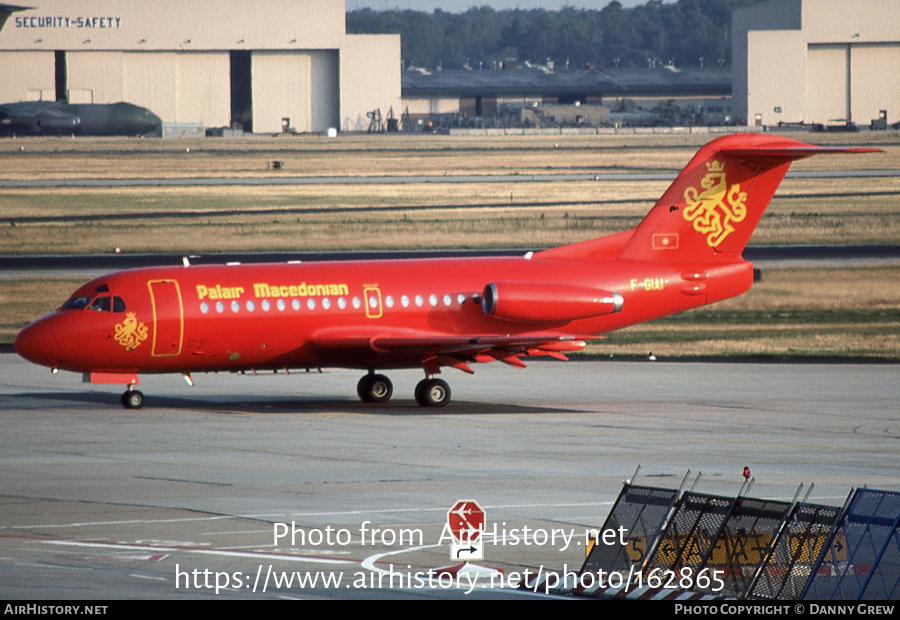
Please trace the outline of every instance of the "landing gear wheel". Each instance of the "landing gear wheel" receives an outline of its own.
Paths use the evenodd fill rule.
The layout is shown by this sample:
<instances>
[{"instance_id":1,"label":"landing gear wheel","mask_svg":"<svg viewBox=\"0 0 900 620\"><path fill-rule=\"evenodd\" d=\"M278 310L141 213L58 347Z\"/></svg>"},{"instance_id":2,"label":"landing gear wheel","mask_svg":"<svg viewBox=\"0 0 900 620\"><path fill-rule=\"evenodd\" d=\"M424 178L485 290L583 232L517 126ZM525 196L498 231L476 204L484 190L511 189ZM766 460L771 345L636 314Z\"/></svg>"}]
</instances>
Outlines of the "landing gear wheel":
<instances>
[{"instance_id":1,"label":"landing gear wheel","mask_svg":"<svg viewBox=\"0 0 900 620\"><path fill-rule=\"evenodd\" d=\"M142 392L135 390L129 390L122 394L122 403L125 408L130 409L139 409L143 407L145 402L145 397Z\"/></svg>"},{"instance_id":2,"label":"landing gear wheel","mask_svg":"<svg viewBox=\"0 0 900 620\"><path fill-rule=\"evenodd\" d=\"M416 385L415 394L415 399L420 406L427 407L444 407L450 402L451 396L450 386L444 381L440 379L424 379Z\"/></svg>"},{"instance_id":3,"label":"landing gear wheel","mask_svg":"<svg viewBox=\"0 0 900 620\"><path fill-rule=\"evenodd\" d=\"M359 382L357 388L358 395L363 402L370 402L375 403L386 402L391 398L393 391L393 387L391 382L385 375L369 374L362 377Z\"/></svg>"}]
</instances>

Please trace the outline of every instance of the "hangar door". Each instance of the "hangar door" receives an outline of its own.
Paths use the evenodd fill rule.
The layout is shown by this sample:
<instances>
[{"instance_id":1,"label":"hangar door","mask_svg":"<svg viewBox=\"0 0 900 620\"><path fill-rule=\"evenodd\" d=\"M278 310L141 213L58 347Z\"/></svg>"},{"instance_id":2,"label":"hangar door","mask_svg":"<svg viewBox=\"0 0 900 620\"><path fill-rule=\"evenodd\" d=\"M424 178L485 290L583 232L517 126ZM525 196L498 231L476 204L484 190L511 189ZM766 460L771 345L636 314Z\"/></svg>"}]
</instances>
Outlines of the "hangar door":
<instances>
[{"instance_id":1,"label":"hangar door","mask_svg":"<svg viewBox=\"0 0 900 620\"><path fill-rule=\"evenodd\" d=\"M253 128L255 132L281 132L283 119L288 118L290 127L301 133L325 131L329 127L339 127L339 90L337 52L304 51L300 52L252 52L252 88Z\"/></svg>"},{"instance_id":2,"label":"hangar door","mask_svg":"<svg viewBox=\"0 0 900 620\"><path fill-rule=\"evenodd\" d=\"M228 55L221 53L199 53L150 52L146 53L127 53L123 54L122 77L124 100L148 107L166 122L175 123L202 123L209 127L220 127L229 125L229 108Z\"/></svg>"},{"instance_id":3,"label":"hangar door","mask_svg":"<svg viewBox=\"0 0 900 620\"><path fill-rule=\"evenodd\" d=\"M893 44L852 45L850 69L851 79L851 108L852 120L860 125L868 125L871 120L877 118L880 110L887 110L889 123L900 122L900 45Z\"/></svg>"},{"instance_id":4,"label":"hangar door","mask_svg":"<svg viewBox=\"0 0 900 620\"><path fill-rule=\"evenodd\" d=\"M873 119L877 118L880 110L887 110L889 123L900 121L900 44L835 44L831 45L810 45L808 49L807 84L808 116L805 120L811 123L826 123L831 120L842 119L866 126Z\"/></svg>"},{"instance_id":5,"label":"hangar door","mask_svg":"<svg viewBox=\"0 0 900 620\"><path fill-rule=\"evenodd\" d=\"M123 101L147 107L168 123L202 123L208 127L228 126L230 118L228 104L229 85L228 55L220 53L204 53L88 51L84 52L65 52L66 79L71 103L111 103Z\"/></svg>"},{"instance_id":6,"label":"hangar door","mask_svg":"<svg viewBox=\"0 0 900 620\"><path fill-rule=\"evenodd\" d=\"M850 120L849 45L841 45L810 45L808 52L807 79L808 117L803 120L810 123L826 123L831 120L841 119Z\"/></svg>"}]
</instances>

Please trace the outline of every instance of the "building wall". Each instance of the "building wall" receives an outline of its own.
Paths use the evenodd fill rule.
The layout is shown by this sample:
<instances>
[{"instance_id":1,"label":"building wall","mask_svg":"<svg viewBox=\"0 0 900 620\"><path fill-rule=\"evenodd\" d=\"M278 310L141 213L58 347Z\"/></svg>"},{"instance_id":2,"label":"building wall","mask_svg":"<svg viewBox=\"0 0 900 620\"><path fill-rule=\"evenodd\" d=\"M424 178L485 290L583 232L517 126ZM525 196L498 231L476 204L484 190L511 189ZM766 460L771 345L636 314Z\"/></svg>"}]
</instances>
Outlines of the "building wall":
<instances>
[{"instance_id":1,"label":"building wall","mask_svg":"<svg viewBox=\"0 0 900 620\"><path fill-rule=\"evenodd\" d=\"M401 83L400 38L394 35L348 35L344 40L340 55L340 94L341 106L340 123L343 130L366 130L369 123L367 113L380 109L383 118L387 118L391 108L398 119L401 114Z\"/></svg>"},{"instance_id":2,"label":"building wall","mask_svg":"<svg viewBox=\"0 0 900 620\"><path fill-rule=\"evenodd\" d=\"M460 98L440 97L435 96L431 98L404 98L403 103L405 112L408 108L408 112L412 115L456 114L461 112Z\"/></svg>"},{"instance_id":3,"label":"building wall","mask_svg":"<svg viewBox=\"0 0 900 620\"><path fill-rule=\"evenodd\" d=\"M774 0L769 2L735 11L733 23L734 47L733 95L736 117L745 118L751 126L758 116L762 124L773 125L779 122L827 123L834 120L851 121L862 125L877 117L880 110L888 110L888 122L900 121L900 4L894 0Z\"/></svg>"},{"instance_id":4,"label":"building wall","mask_svg":"<svg viewBox=\"0 0 900 620\"><path fill-rule=\"evenodd\" d=\"M13 13L0 35L0 50L45 50L180 51L246 49L326 49L339 47L345 34L345 5L343 0L226 0L155 0L151 3L109 0L37 0L27 3L16 3L33 9Z\"/></svg>"},{"instance_id":5,"label":"building wall","mask_svg":"<svg viewBox=\"0 0 900 620\"><path fill-rule=\"evenodd\" d=\"M66 88L72 103L108 103L126 101L150 108L166 122L179 123L200 122L210 127L230 126L232 118L231 52L249 52L251 65L249 87L252 97L253 130L257 132L281 132L283 118L290 118L290 126L300 132L320 132L332 127L352 126L350 119L366 119L366 112L380 108L385 117L392 106L397 117L400 113L400 35L346 36L344 0L161 0L152 3L118 2L111 0L35 0L28 10L13 13L0 34L0 103L56 97L56 52L64 52Z\"/></svg>"},{"instance_id":6,"label":"building wall","mask_svg":"<svg viewBox=\"0 0 900 620\"><path fill-rule=\"evenodd\" d=\"M756 124L757 114L762 114L762 123L766 125L775 124L780 121L795 122L803 120L806 113L807 100L805 87L807 74L806 63L806 46L792 31L772 31L758 32L748 32L749 50L766 49L765 54L753 54L747 70L748 82L748 91L747 96L748 114L744 116L750 125Z\"/></svg>"}]
</instances>

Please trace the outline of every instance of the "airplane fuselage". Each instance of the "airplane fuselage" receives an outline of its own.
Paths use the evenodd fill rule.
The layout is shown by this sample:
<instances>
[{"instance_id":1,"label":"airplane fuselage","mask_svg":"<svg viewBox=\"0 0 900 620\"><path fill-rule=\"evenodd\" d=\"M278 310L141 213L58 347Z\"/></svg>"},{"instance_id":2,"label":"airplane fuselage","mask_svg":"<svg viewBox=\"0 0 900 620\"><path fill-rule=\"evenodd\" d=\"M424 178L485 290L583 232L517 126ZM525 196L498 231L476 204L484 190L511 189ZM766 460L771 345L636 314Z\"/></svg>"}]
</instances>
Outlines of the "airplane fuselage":
<instances>
[{"instance_id":1,"label":"airplane fuselage","mask_svg":"<svg viewBox=\"0 0 900 620\"><path fill-rule=\"evenodd\" d=\"M320 367L383 368L419 366L426 346L381 349L366 345L381 332L407 335L426 334L481 336L507 336L554 332L590 336L682 311L744 292L752 284L752 266L744 260L717 265L639 261L542 259L539 253L529 258L482 258L177 267L141 269L104 276L84 285L72 296L99 307L60 309L28 328L64 335L64 339L45 341L31 354L27 329L16 344L23 354L45 365L78 372L121 372L148 373ZM560 284L620 294L622 310L584 319L518 320L500 319L487 315L483 303L484 287L493 282L547 282L543 315L552 316L554 308L564 310L570 300L553 297ZM112 298L109 304L94 303L102 295Z\"/></svg>"}]
</instances>

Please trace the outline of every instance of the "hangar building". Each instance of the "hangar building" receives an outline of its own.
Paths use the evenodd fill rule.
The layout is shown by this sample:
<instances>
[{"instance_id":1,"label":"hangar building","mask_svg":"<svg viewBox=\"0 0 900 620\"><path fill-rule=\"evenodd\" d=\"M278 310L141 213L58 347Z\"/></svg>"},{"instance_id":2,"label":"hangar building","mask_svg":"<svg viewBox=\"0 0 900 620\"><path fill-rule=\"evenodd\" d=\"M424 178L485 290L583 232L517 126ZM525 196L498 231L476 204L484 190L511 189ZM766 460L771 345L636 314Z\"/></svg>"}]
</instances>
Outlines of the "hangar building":
<instances>
[{"instance_id":1,"label":"hangar building","mask_svg":"<svg viewBox=\"0 0 900 620\"><path fill-rule=\"evenodd\" d=\"M878 118L881 110L886 110L888 123L900 122L900 3L895 0L774 0L735 11L733 18L733 110L736 118L746 119L748 125L775 125L779 123L806 123L853 122L863 126Z\"/></svg>"},{"instance_id":2,"label":"hangar building","mask_svg":"<svg viewBox=\"0 0 900 620\"><path fill-rule=\"evenodd\" d=\"M332 127L347 130L367 129L367 112L399 110L401 98L400 35L346 35L344 0L157 0L153 2L123 2L108 0L31 0L13 12L0 32L0 102L68 99L70 103L110 103L125 101L149 108L167 123L202 123L208 127L229 127L240 122L248 132L281 132L285 118L297 132L320 132Z\"/></svg>"}]
</instances>

